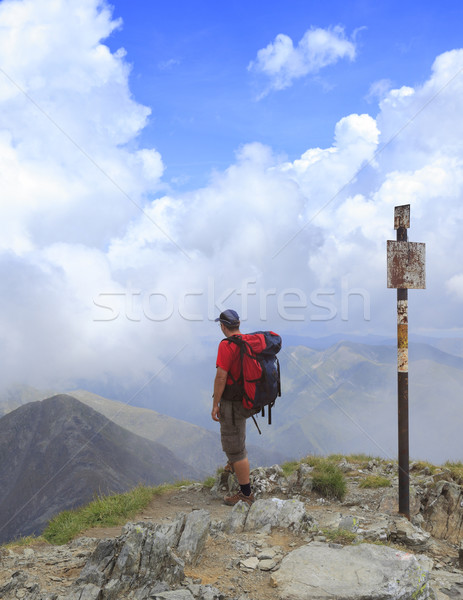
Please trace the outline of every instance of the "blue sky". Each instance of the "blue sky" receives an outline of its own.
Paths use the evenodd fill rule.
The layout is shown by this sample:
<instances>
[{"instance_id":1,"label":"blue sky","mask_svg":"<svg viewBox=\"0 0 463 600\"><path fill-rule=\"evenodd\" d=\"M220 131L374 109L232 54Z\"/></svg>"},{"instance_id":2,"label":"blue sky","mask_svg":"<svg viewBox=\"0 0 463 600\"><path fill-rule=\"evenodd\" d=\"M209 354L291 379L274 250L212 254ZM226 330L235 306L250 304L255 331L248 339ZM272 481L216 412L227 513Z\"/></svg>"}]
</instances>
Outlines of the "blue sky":
<instances>
[{"instance_id":1,"label":"blue sky","mask_svg":"<svg viewBox=\"0 0 463 600\"><path fill-rule=\"evenodd\" d=\"M463 5L457 1L437 2L361 1L348 2L294 1L287 4L263 2L169 2L131 1L114 2L114 16L122 18L124 25L107 40L113 51L122 46L127 50L127 59L132 65L130 88L138 101L152 108L152 117L141 134L141 142L156 146L166 165L165 179L177 187L190 188L206 183L213 169L223 169L233 162L235 151L243 144L255 141L264 143L293 160L309 147L327 147L332 143L334 123L350 112L376 114L378 98L370 95L370 87L379 80L389 80L391 87L417 84L425 80L436 55L460 46L462 39ZM314 27L326 28L341 24L348 38L355 35L357 51L355 60L338 62L316 74L296 80L290 88L256 99L266 80L249 72L247 67L256 54L280 33L285 33L297 44L307 29Z\"/></svg>"},{"instance_id":2,"label":"blue sky","mask_svg":"<svg viewBox=\"0 0 463 600\"><path fill-rule=\"evenodd\" d=\"M395 335L395 291L386 288L386 239L394 239L393 216L395 205L411 203L410 240L427 243L427 290L410 292L411 333L438 336L462 336L463 268L463 118L463 43L461 33L463 6L460 2L291 2L287 4L255 2L103 2L96 0L4 0L0 1L0 265L1 301L0 379L7 385L16 381L63 389L76 381L120 378L138 381L158 371L168 375L170 361L193 344L195 355L208 356L219 335L214 319L223 307L239 310L245 330L270 329L293 335Z\"/></svg>"}]
</instances>

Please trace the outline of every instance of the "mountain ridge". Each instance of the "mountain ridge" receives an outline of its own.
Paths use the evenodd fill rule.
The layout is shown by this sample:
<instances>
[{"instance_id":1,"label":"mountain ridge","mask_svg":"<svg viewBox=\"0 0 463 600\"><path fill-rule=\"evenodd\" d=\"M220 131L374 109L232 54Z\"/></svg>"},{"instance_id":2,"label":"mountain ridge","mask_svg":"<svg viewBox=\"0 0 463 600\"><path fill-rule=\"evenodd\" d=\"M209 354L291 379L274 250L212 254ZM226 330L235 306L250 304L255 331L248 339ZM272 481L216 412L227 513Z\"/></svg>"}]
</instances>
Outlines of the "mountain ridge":
<instances>
[{"instance_id":1,"label":"mountain ridge","mask_svg":"<svg viewBox=\"0 0 463 600\"><path fill-rule=\"evenodd\" d=\"M0 488L2 492L2 501L0 507L0 541L5 541L15 536L40 532L53 514L88 502L95 494L124 491L142 483L153 485L180 479L198 479L198 474L194 468L179 459L166 447L130 432L116 424L72 396L62 394L44 400L26 404L0 418Z\"/></svg>"}]
</instances>

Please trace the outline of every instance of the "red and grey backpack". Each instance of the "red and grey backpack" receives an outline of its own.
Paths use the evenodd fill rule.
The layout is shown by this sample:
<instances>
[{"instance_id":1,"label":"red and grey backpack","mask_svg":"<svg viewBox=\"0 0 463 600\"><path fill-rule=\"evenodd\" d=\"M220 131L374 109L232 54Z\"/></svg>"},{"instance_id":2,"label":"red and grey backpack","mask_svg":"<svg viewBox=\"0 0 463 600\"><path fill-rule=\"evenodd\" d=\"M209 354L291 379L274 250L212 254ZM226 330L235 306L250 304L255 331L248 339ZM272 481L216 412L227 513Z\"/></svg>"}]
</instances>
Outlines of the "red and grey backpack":
<instances>
[{"instance_id":1,"label":"red and grey backpack","mask_svg":"<svg viewBox=\"0 0 463 600\"><path fill-rule=\"evenodd\" d=\"M264 417L266 405L268 408L268 421L271 425L271 409L274 405L277 397L281 395L280 370L277 354L281 350L282 342L280 335L270 331L261 331L253 333L230 336L223 341L239 346L241 359L241 372L238 380L234 382L234 387L238 386L244 407L248 409L254 409L256 413L261 411ZM257 423L253 417L260 434L261 433Z\"/></svg>"}]
</instances>

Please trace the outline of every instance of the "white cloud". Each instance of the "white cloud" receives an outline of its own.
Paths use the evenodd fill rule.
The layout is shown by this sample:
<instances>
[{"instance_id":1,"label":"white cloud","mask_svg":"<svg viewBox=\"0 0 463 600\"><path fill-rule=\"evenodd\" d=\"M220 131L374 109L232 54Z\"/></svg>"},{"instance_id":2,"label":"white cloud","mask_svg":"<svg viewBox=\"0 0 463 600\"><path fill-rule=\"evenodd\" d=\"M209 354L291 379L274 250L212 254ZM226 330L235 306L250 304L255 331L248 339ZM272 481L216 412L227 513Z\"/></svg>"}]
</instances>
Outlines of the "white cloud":
<instances>
[{"instance_id":1,"label":"white cloud","mask_svg":"<svg viewBox=\"0 0 463 600\"><path fill-rule=\"evenodd\" d=\"M291 38L284 34L278 34L273 42L269 43L265 48L259 50L256 59L249 64L248 69L266 75L270 80L270 89L281 90L290 86L294 80L310 74L315 74L323 68L334 63L343 58L354 60L356 53L355 43L347 39L343 27L337 26L329 29L315 28L308 29L295 48Z\"/></svg>"},{"instance_id":2,"label":"white cloud","mask_svg":"<svg viewBox=\"0 0 463 600\"><path fill-rule=\"evenodd\" d=\"M102 42L121 23L113 20L108 8L93 0L78 2L70 0L25 0L21 2L6 0L0 5L2 71L0 75L0 95L2 106L0 113L0 153L9 166L1 175L3 199L0 209L0 238L3 246L17 252L52 241L67 241L70 237L76 241L98 245L105 242L105 232L123 224L139 212L136 205L142 205L147 194L158 187L163 168L159 154L150 148L133 153L124 146L135 138L146 123L150 110L134 101L128 88L129 69L122 50L112 54Z\"/></svg>"},{"instance_id":3,"label":"white cloud","mask_svg":"<svg viewBox=\"0 0 463 600\"><path fill-rule=\"evenodd\" d=\"M459 273L452 276L446 283L446 287L449 292L457 297L458 300L463 300L463 273Z\"/></svg>"},{"instance_id":4,"label":"white cloud","mask_svg":"<svg viewBox=\"0 0 463 600\"><path fill-rule=\"evenodd\" d=\"M234 162L224 171L215 173L206 187L183 194L159 194L163 163L155 148L137 148L135 139L146 123L150 111L133 100L128 85L129 66L122 51L113 53L101 42L118 26L105 7L94 1L4 0L0 5L0 48L6 53L5 70L82 150L78 148L21 92L0 74L0 185L0 278L3 288L0 326L4 334L0 352L1 381L19 380L44 385L87 378L139 378L156 371L186 343L208 334L221 303L246 308L249 326L264 327L264 313L275 329L315 334L359 328L383 333L394 321L394 302L385 280L385 241L393 238L393 206L405 203L412 204L410 239L428 243L428 291L415 293L419 309L416 326L452 327L457 322L460 310L463 206L463 128L460 113L463 96L463 81L453 76L463 68L463 51L452 51L436 59L429 79L420 86L387 91L376 119L366 113L345 115L334 127L332 144L325 148L308 148L296 161L286 162L258 141L239 148ZM283 38L262 59L272 77L290 82L310 65L311 71L343 56L353 58L356 50L339 29L316 37L313 30L296 49ZM292 323L277 304L285 290L299 290L307 299L319 288L337 296L347 281L350 288L365 288L371 301L371 322L363 322L363 316L343 322L338 315L326 324L309 320L321 310L313 304L299 310L303 320ZM447 289L446 310L435 311Z\"/></svg>"},{"instance_id":5,"label":"white cloud","mask_svg":"<svg viewBox=\"0 0 463 600\"><path fill-rule=\"evenodd\" d=\"M381 100L386 96L393 86L392 81L388 79L382 79L372 83L370 86L369 91L366 97L367 101L371 102Z\"/></svg>"}]
</instances>

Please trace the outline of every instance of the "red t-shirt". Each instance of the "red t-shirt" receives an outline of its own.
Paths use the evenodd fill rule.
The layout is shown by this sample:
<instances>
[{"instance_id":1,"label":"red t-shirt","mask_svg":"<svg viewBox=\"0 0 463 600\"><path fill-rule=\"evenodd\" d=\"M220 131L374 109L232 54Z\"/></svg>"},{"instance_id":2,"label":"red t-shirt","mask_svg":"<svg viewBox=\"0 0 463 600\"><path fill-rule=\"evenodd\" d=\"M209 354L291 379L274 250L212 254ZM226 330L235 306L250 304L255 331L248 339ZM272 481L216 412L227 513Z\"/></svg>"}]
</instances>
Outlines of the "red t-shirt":
<instances>
[{"instance_id":1,"label":"red t-shirt","mask_svg":"<svg viewBox=\"0 0 463 600\"><path fill-rule=\"evenodd\" d=\"M241 373L240 349L238 345L232 342L228 342L226 338L219 343L216 365L229 373L227 380L227 385L231 385L234 381L230 375L237 381Z\"/></svg>"}]
</instances>

